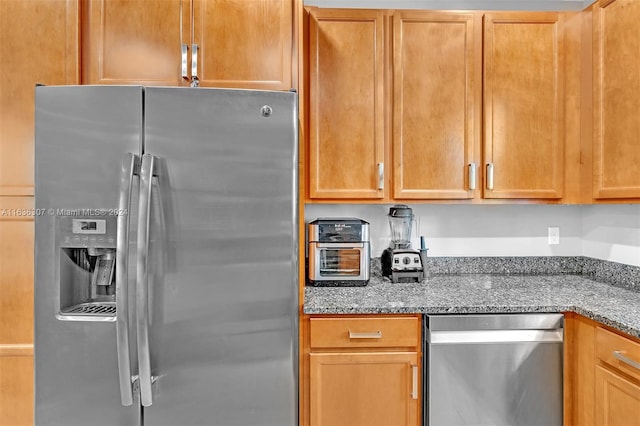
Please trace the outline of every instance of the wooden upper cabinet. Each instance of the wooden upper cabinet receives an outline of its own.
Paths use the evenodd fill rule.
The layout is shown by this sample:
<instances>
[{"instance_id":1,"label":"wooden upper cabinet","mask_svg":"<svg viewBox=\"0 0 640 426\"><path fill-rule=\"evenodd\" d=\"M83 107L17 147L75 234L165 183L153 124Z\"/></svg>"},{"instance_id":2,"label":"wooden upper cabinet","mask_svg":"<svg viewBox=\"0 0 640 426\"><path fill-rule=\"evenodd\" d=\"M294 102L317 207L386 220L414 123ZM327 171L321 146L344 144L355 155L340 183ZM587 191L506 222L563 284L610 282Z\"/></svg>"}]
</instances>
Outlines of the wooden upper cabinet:
<instances>
[{"instance_id":1,"label":"wooden upper cabinet","mask_svg":"<svg viewBox=\"0 0 640 426\"><path fill-rule=\"evenodd\" d=\"M481 62L481 46L476 46L480 35L475 33L482 22L476 22L473 14L417 12L395 12L393 20L393 165L394 197L417 199L464 199L473 197L476 183L474 148L476 144L480 106Z\"/></svg>"},{"instance_id":2,"label":"wooden upper cabinet","mask_svg":"<svg viewBox=\"0 0 640 426\"><path fill-rule=\"evenodd\" d=\"M292 60L293 4L292 0L194 0L194 43L198 45L198 78L202 86L208 86L289 90L292 86Z\"/></svg>"},{"instance_id":3,"label":"wooden upper cabinet","mask_svg":"<svg viewBox=\"0 0 640 426\"><path fill-rule=\"evenodd\" d=\"M637 27L640 20L640 3L636 0L599 1L593 8L593 111L593 197L597 199L626 198L640 198L640 121L639 117L640 105L640 32Z\"/></svg>"},{"instance_id":4,"label":"wooden upper cabinet","mask_svg":"<svg viewBox=\"0 0 640 426\"><path fill-rule=\"evenodd\" d=\"M312 9L310 13L309 38L309 198L340 198L379 199L384 197L385 102L384 97L384 16L382 11L370 10L340 10Z\"/></svg>"},{"instance_id":5,"label":"wooden upper cabinet","mask_svg":"<svg viewBox=\"0 0 640 426\"><path fill-rule=\"evenodd\" d=\"M309 72L309 199L460 200L481 198L560 200L565 192L565 95L564 18L561 13L501 12L484 14L484 28L481 13L318 9L311 8L309 22ZM390 183L392 191L384 189Z\"/></svg>"},{"instance_id":6,"label":"wooden upper cabinet","mask_svg":"<svg viewBox=\"0 0 640 426\"><path fill-rule=\"evenodd\" d=\"M188 83L182 77L182 44L190 44L190 0L87 0L83 12L83 76L82 80L84 84L135 84L158 85L182 85Z\"/></svg>"},{"instance_id":7,"label":"wooden upper cabinet","mask_svg":"<svg viewBox=\"0 0 640 426\"><path fill-rule=\"evenodd\" d=\"M34 196L34 89L36 83L51 85L78 83L78 67L79 59L77 29L78 25L78 7L77 0L50 0L0 1L0 196Z\"/></svg>"},{"instance_id":8,"label":"wooden upper cabinet","mask_svg":"<svg viewBox=\"0 0 640 426\"><path fill-rule=\"evenodd\" d=\"M193 78L197 77L201 86L288 90L292 83L292 64L293 0L88 0L83 14L83 34L84 44L83 83L91 84L189 85Z\"/></svg>"},{"instance_id":9,"label":"wooden upper cabinet","mask_svg":"<svg viewBox=\"0 0 640 426\"><path fill-rule=\"evenodd\" d=\"M484 30L484 120L485 198L536 198L559 199L564 195L564 92L563 16L559 13L518 12L514 13L490 13L485 15Z\"/></svg>"}]
</instances>

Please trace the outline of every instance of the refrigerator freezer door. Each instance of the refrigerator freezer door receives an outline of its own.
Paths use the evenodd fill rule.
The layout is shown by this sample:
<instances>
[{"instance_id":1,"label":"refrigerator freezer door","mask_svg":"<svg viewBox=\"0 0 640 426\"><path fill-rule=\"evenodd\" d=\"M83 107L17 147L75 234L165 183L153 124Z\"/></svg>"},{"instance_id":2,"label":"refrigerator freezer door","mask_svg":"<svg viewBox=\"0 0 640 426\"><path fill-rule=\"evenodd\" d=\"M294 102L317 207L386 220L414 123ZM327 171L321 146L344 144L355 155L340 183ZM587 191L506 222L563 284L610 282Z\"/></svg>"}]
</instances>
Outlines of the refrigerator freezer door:
<instances>
[{"instance_id":1,"label":"refrigerator freezer door","mask_svg":"<svg viewBox=\"0 0 640 426\"><path fill-rule=\"evenodd\" d=\"M135 425L140 423L140 405L135 393L131 406L123 407L119 380L116 329L116 321L62 321L56 318L59 307L61 281L58 275L61 252L56 246L57 224L61 215L90 219L97 209L118 210L122 158L128 153L140 154L142 146L142 87L100 87L88 86L66 87L36 87L35 169L36 175L35 203L39 213L35 218L35 425ZM137 374L137 361L133 349L131 355L132 374ZM135 223L130 232L135 242ZM129 280L136 281L130 270ZM131 312L129 324L135 318ZM83 234L89 239L97 236Z\"/></svg>"},{"instance_id":2,"label":"refrigerator freezer door","mask_svg":"<svg viewBox=\"0 0 640 426\"><path fill-rule=\"evenodd\" d=\"M151 193L148 267L149 331L151 373L154 378L152 405L143 409L146 425L297 425L297 263L297 198L297 97L296 93L215 89L147 88L145 92L145 152L154 155L157 168Z\"/></svg>"}]
</instances>

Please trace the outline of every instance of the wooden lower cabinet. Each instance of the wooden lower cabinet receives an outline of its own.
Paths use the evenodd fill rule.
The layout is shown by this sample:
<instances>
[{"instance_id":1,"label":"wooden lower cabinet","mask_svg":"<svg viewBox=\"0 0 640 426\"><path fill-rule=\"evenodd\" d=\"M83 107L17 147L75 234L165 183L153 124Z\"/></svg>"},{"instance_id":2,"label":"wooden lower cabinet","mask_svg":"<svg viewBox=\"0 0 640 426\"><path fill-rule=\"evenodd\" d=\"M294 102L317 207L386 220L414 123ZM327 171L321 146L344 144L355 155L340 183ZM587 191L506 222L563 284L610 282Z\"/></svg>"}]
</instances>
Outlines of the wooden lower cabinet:
<instances>
[{"instance_id":1,"label":"wooden lower cabinet","mask_svg":"<svg viewBox=\"0 0 640 426\"><path fill-rule=\"evenodd\" d=\"M311 426L359 426L418 425L419 400L418 385L419 358L416 352L388 352L368 353L311 353L310 358L310 398Z\"/></svg>"},{"instance_id":2,"label":"wooden lower cabinet","mask_svg":"<svg viewBox=\"0 0 640 426\"><path fill-rule=\"evenodd\" d=\"M409 316L383 315L371 316L357 315L353 316L346 315L331 317L319 316L310 318L309 337L310 349L308 357L309 385L302 390L302 398L309 398L308 418L303 412L300 423L315 426L415 426L421 425L422 386L421 321L419 315Z\"/></svg>"},{"instance_id":3,"label":"wooden lower cabinet","mask_svg":"<svg viewBox=\"0 0 640 426\"><path fill-rule=\"evenodd\" d=\"M568 373L565 377L565 425L586 426L592 425L605 426L640 426L640 369L634 367L632 363L640 363L640 340L611 329L597 322L576 314L568 313L566 317L565 329L566 333L565 342L566 366ZM623 358L617 358L616 353Z\"/></svg>"},{"instance_id":4,"label":"wooden lower cabinet","mask_svg":"<svg viewBox=\"0 0 640 426\"><path fill-rule=\"evenodd\" d=\"M0 425L15 426L25 426L33 424L33 399L34 389L33 385L34 381L33 368L33 348L5 348L0 354Z\"/></svg>"},{"instance_id":5,"label":"wooden lower cabinet","mask_svg":"<svg viewBox=\"0 0 640 426\"><path fill-rule=\"evenodd\" d=\"M79 83L79 41L78 34L79 0L0 0L0 426L20 426L33 424L34 385L33 374L33 275L34 233L33 219L34 195L34 90L37 83L49 85L74 84Z\"/></svg>"},{"instance_id":6,"label":"wooden lower cabinet","mask_svg":"<svg viewBox=\"0 0 640 426\"><path fill-rule=\"evenodd\" d=\"M34 397L33 380L33 272L34 234L33 217L29 215L33 208L33 197L0 197L0 425L20 426L33 424L33 401Z\"/></svg>"},{"instance_id":7,"label":"wooden lower cabinet","mask_svg":"<svg viewBox=\"0 0 640 426\"><path fill-rule=\"evenodd\" d=\"M595 424L605 426L635 426L640 425L640 384L613 372L601 366L596 366L595 379L596 379L595 394Z\"/></svg>"},{"instance_id":8,"label":"wooden lower cabinet","mask_svg":"<svg viewBox=\"0 0 640 426\"><path fill-rule=\"evenodd\" d=\"M569 426L594 425L594 376L595 354L595 332L596 322L585 317L572 313L565 313L565 340L564 345L565 361L564 390L565 394L564 425Z\"/></svg>"}]
</instances>

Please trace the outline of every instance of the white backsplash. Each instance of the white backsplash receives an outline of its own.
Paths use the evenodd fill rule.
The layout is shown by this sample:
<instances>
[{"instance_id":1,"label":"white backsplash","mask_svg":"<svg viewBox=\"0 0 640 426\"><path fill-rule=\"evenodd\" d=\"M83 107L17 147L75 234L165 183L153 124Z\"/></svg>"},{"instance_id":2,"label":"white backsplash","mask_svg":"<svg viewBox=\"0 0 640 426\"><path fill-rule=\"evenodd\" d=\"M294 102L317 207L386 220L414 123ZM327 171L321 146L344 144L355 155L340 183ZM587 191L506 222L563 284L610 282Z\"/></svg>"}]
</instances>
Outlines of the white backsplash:
<instances>
[{"instance_id":1,"label":"white backsplash","mask_svg":"<svg viewBox=\"0 0 640 426\"><path fill-rule=\"evenodd\" d=\"M587 256L636 266L640 266L640 205L469 205L415 204L407 203L413 210L415 218L412 243L415 248L419 248L419 236L424 235L430 256ZM305 210L305 218L307 222L319 217L356 217L370 222L372 256L377 258L389 243L389 227L386 215L390 205L350 204L307 204ZM548 245L548 227L558 227L560 231L560 245Z\"/></svg>"},{"instance_id":2,"label":"white backsplash","mask_svg":"<svg viewBox=\"0 0 640 426\"><path fill-rule=\"evenodd\" d=\"M582 222L583 226L582 239L583 255L594 258L613 261L636 266L640 266L640 203L631 205L596 205L584 206Z\"/></svg>"}]
</instances>

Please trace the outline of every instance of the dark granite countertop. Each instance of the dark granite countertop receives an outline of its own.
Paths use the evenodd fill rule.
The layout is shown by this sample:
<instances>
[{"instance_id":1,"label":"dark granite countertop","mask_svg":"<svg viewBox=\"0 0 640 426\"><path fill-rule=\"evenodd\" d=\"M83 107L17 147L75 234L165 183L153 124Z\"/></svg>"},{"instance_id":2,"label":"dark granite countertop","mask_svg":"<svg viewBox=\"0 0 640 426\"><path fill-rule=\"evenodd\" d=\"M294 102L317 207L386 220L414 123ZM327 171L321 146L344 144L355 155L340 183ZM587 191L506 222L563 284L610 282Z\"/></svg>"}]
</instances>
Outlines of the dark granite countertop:
<instances>
[{"instance_id":1,"label":"dark granite countertop","mask_svg":"<svg viewBox=\"0 0 640 426\"><path fill-rule=\"evenodd\" d=\"M304 314L379 314L412 313L432 314L542 312L574 312L605 324L635 337L640 337L640 292L635 288L626 288L609 284L581 274L564 273L560 274L433 274L421 283L394 283L376 274L365 287L306 287L304 298Z\"/></svg>"}]
</instances>

